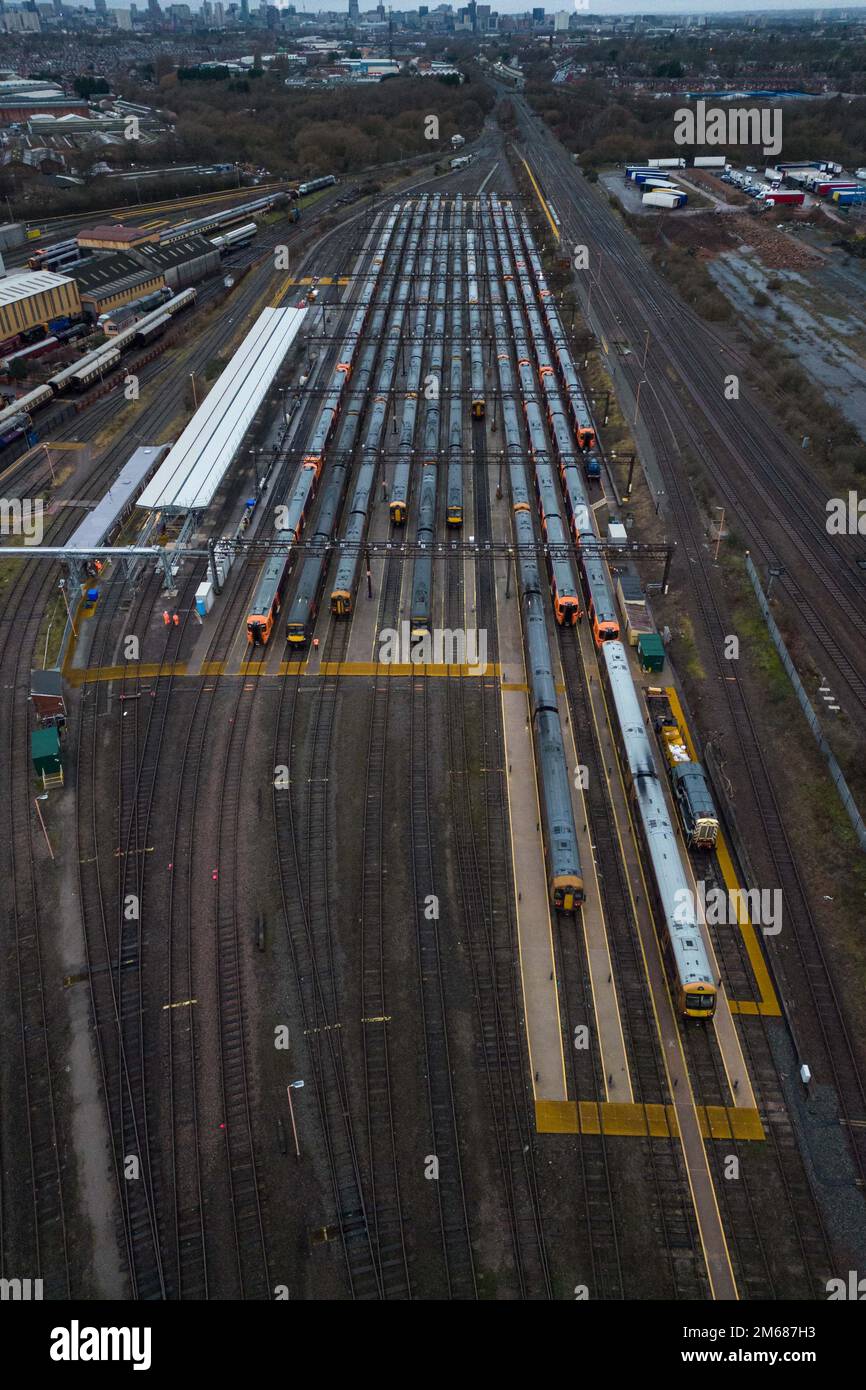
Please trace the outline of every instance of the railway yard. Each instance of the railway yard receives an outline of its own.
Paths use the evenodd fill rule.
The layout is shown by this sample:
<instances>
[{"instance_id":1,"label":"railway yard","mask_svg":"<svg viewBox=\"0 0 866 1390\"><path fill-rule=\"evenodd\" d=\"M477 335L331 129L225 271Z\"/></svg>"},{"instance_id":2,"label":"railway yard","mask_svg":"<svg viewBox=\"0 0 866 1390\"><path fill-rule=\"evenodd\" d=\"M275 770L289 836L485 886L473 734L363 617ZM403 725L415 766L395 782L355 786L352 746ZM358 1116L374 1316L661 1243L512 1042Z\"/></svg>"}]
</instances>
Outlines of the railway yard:
<instances>
[{"instance_id":1,"label":"railway yard","mask_svg":"<svg viewBox=\"0 0 866 1390\"><path fill-rule=\"evenodd\" d=\"M808 466L751 391L732 407L719 385L744 352L678 302L599 193L515 94L513 143L489 120L469 165L444 175L425 169L338 213L334 188L295 222L273 215L219 276L201 283L156 350L131 337L133 402L108 377L90 394L48 393L38 447L0 454L0 485L8 497L47 495L43 556L0 553L1 873L7 889L0 956L0 1274L42 1278L47 1300L814 1300L866 1260L866 1068L851 976L789 814L794 783L778 768L755 673L724 654L735 623L682 454L703 460L717 496L808 631L808 645L855 727L866 717L865 574L856 536L830 542ZM63 786L38 783L30 760L47 618L62 573L71 617L56 663L64 689ZM603 347L612 390L633 426L645 515L619 538L622 483L605 448L606 419L579 344L588 329ZM704 678L699 693L660 638L673 598L688 613ZM757 887L782 894L781 929L744 909L718 921L705 902ZM557 249L588 244L590 275L574 275L575 313L549 285Z\"/></svg>"}]
</instances>

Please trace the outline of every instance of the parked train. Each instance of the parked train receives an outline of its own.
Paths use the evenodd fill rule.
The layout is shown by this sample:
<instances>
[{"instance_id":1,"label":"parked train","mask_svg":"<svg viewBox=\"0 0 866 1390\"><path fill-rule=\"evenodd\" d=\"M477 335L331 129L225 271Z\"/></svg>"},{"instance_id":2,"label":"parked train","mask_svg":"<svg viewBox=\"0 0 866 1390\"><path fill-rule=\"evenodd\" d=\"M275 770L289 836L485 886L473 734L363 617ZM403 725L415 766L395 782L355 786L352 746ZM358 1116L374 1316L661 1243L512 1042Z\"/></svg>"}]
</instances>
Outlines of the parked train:
<instances>
[{"instance_id":1,"label":"parked train","mask_svg":"<svg viewBox=\"0 0 866 1390\"><path fill-rule=\"evenodd\" d=\"M362 558L361 551L374 495L375 477L387 423L390 396L396 376L403 325L412 292L414 270L429 204L428 197L422 196L413 212L410 204L404 208L397 243L403 245L402 260L395 251L391 259L387 283L395 285L390 316L381 349L382 355L365 429L360 466L343 535L348 547L341 553L331 592L330 611L337 616L345 616L352 612Z\"/></svg>"},{"instance_id":2,"label":"parked train","mask_svg":"<svg viewBox=\"0 0 866 1390\"><path fill-rule=\"evenodd\" d=\"M31 414L67 391L81 392L101 380L118 365L122 354L127 348L145 345L167 327L169 320L195 303L197 296L195 288L188 288L161 304L159 308L140 319L131 327L113 337L111 341L85 354L72 363L54 373L47 382L22 396L0 412L0 433L14 414L22 412ZM156 334L149 331L153 324L161 324Z\"/></svg>"},{"instance_id":3,"label":"parked train","mask_svg":"<svg viewBox=\"0 0 866 1390\"><path fill-rule=\"evenodd\" d=\"M598 537L574 447L574 438L581 433L574 421L581 418L583 395L578 383L579 400L575 409L568 411L565 401L576 399L574 391L570 397L560 372L558 382L548 344L556 357L557 343L565 344L565 335L525 218L518 224L512 209L506 206L500 213L517 266L530 329L533 353L546 403L547 418L558 466L568 528L578 551L578 563L588 616L597 646L620 636L619 620L607 565L598 547ZM544 307L544 326L538 313L531 284L527 282L523 253L529 262L538 298ZM596 436L593 427L590 447L596 444ZM561 359L570 358L566 350L560 353Z\"/></svg>"},{"instance_id":4,"label":"parked train","mask_svg":"<svg viewBox=\"0 0 866 1390\"><path fill-rule=\"evenodd\" d=\"M331 376L304 459L285 507L284 523L273 539L278 549L268 559L261 573L246 624L248 644L264 647L270 639L281 610L286 587L295 559L295 543L300 536L313 498L315 494L327 451L335 430L360 339L367 323L382 264L401 212L399 205L395 205L379 238L371 272L360 287L357 303L335 368Z\"/></svg>"},{"instance_id":5,"label":"parked train","mask_svg":"<svg viewBox=\"0 0 866 1390\"><path fill-rule=\"evenodd\" d=\"M675 803L681 819L687 842L691 848L713 849L718 841L719 823L713 798L702 765L692 759L686 742L665 692L652 686L646 693L646 701L667 767Z\"/></svg>"},{"instance_id":6,"label":"parked train","mask_svg":"<svg viewBox=\"0 0 866 1390\"><path fill-rule=\"evenodd\" d=\"M475 231L467 230L466 235L467 257L467 281L469 313L470 347L470 376L471 410L472 418L484 419L486 406L482 332L482 320L479 305L479 288Z\"/></svg>"},{"instance_id":7,"label":"parked train","mask_svg":"<svg viewBox=\"0 0 866 1390\"><path fill-rule=\"evenodd\" d=\"M257 215L261 215L275 208L286 206L290 195L286 192L276 192L246 203L201 217L166 229L160 233L159 242L168 243L195 234L203 234L213 230L219 231L236 223L245 221Z\"/></svg>"},{"instance_id":8,"label":"parked train","mask_svg":"<svg viewBox=\"0 0 866 1390\"><path fill-rule=\"evenodd\" d=\"M580 593L573 565L568 525L563 516L544 428L544 417L535 387L535 375L530 358L530 348L513 271L511 253L500 206L492 197L491 202L494 233L501 263L513 343L518 365L516 382L509 359L499 361L500 386L506 399L513 395L519 383L533 469L534 490L545 543L545 559L556 621L561 626L574 626L581 614ZM516 413L505 412L503 403L503 417L507 449L523 448ZM497 278L496 260L491 245L488 249L489 278L492 286ZM497 306L497 322L501 310Z\"/></svg>"},{"instance_id":9,"label":"parked train","mask_svg":"<svg viewBox=\"0 0 866 1390\"><path fill-rule=\"evenodd\" d=\"M436 534L436 514L439 471L439 449L442 412L440 397L436 394L425 398L425 411L422 436L421 459L415 538L418 547L414 559L410 592L410 630L413 635L431 631L432 626L433 598L433 563L432 548ZM450 237L444 234L436 242L428 374L433 380L442 381L446 320L447 284Z\"/></svg>"},{"instance_id":10,"label":"parked train","mask_svg":"<svg viewBox=\"0 0 866 1390\"><path fill-rule=\"evenodd\" d=\"M297 190L297 196L300 198L317 191L337 184L338 180L336 176L332 175L328 175L306 182L300 183Z\"/></svg>"},{"instance_id":11,"label":"parked train","mask_svg":"<svg viewBox=\"0 0 866 1390\"><path fill-rule=\"evenodd\" d=\"M452 220L453 255L451 263L452 269L451 352L449 368L448 435L448 453L446 479L446 525L450 528L461 527L463 522L463 425L462 420L463 352L462 223L463 219L462 196L458 194L455 199Z\"/></svg>"},{"instance_id":12,"label":"parked train","mask_svg":"<svg viewBox=\"0 0 866 1390\"><path fill-rule=\"evenodd\" d=\"M30 268L36 270L47 270L57 273L61 273L70 266L85 258L76 240L71 238L37 250L29 258L28 263Z\"/></svg>"},{"instance_id":13,"label":"parked train","mask_svg":"<svg viewBox=\"0 0 866 1390\"><path fill-rule=\"evenodd\" d=\"M437 194L432 201L423 245L416 303L413 317L406 374L405 396L400 426L400 431L389 499L389 513L392 524L399 527L406 523L408 511L408 501L414 455L414 448L424 357L425 338L433 268L434 252L441 212L441 199Z\"/></svg>"},{"instance_id":14,"label":"parked train","mask_svg":"<svg viewBox=\"0 0 866 1390\"><path fill-rule=\"evenodd\" d=\"M510 356L511 320L503 305L497 275L495 243L486 203L482 203L481 216L490 283L491 313L502 402L505 454L510 482L527 672L530 679L530 717L535 746L548 892L555 910L574 913L584 900L584 884L571 799L571 786L563 741L546 623L544 588L537 557L530 493Z\"/></svg>"},{"instance_id":15,"label":"parked train","mask_svg":"<svg viewBox=\"0 0 866 1390\"><path fill-rule=\"evenodd\" d=\"M4 447L25 435L32 425L30 414L19 411L0 422L0 448Z\"/></svg>"},{"instance_id":16,"label":"parked train","mask_svg":"<svg viewBox=\"0 0 866 1390\"><path fill-rule=\"evenodd\" d=\"M252 241L257 234L259 228L255 222L248 222L238 227L230 229L223 234L211 238L211 243L223 256L231 251L247 245Z\"/></svg>"},{"instance_id":17,"label":"parked train","mask_svg":"<svg viewBox=\"0 0 866 1390\"><path fill-rule=\"evenodd\" d=\"M697 916L695 890L682 865L680 851L635 688L625 648L618 642L608 642L602 647L600 667L609 702L612 728L617 742L629 800L647 864L648 878L664 960L678 1012L687 1017L711 1018L716 1008L717 986Z\"/></svg>"}]
</instances>

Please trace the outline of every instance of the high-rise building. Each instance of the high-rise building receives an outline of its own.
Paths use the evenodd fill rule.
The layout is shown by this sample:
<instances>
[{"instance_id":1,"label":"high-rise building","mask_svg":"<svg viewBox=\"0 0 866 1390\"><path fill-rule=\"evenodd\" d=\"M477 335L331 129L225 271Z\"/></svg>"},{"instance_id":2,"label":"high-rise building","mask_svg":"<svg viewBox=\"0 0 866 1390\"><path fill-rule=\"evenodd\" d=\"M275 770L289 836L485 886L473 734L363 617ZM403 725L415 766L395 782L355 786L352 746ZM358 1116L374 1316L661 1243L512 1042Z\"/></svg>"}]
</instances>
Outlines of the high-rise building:
<instances>
[{"instance_id":1,"label":"high-rise building","mask_svg":"<svg viewBox=\"0 0 866 1390\"><path fill-rule=\"evenodd\" d=\"M249 0L241 0L241 18L244 23L249 22Z\"/></svg>"},{"instance_id":2,"label":"high-rise building","mask_svg":"<svg viewBox=\"0 0 866 1390\"><path fill-rule=\"evenodd\" d=\"M359 0L349 0L348 15L350 23L355 24L359 23Z\"/></svg>"},{"instance_id":3,"label":"high-rise building","mask_svg":"<svg viewBox=\"0 0 866 1390\"><path fill-rule=\"evenodd\" d=\"M94 0L95 6L95 12L100 15L105 16L107 13L107 0Z\"/></svg>"}]
</instances>

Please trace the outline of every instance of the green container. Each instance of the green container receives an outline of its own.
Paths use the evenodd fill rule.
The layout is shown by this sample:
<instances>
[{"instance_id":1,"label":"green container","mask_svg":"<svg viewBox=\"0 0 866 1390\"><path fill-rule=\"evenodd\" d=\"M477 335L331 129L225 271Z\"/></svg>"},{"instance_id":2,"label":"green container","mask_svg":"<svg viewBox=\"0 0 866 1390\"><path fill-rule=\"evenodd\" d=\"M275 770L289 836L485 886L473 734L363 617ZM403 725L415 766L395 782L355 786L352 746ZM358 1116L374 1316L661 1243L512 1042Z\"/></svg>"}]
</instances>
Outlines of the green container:
<instances>
[{"instance_id":1,"label":"green container","mask_svg":"<svg viewBox=\"0 0 866 1390\"><path fill-rule=\"evenodd\" d=\"M61 771L60 738L57 729L53 727L47 727L34 731L31 735L31 759L36 773L42 776L53 776Z\"/></svg>"},{"instance_id":2,"label":"green container","mask_svg":"<svg viewBox=\"0 0 866 1390\"><path fill-rule=\"evenodd\" d=\"M663 671L665 663L665 656L664 645L657 632L643 633L639 636L637 643L637 650L642 669L649 672L659 673Z\"/></svg>"}]
</instances>

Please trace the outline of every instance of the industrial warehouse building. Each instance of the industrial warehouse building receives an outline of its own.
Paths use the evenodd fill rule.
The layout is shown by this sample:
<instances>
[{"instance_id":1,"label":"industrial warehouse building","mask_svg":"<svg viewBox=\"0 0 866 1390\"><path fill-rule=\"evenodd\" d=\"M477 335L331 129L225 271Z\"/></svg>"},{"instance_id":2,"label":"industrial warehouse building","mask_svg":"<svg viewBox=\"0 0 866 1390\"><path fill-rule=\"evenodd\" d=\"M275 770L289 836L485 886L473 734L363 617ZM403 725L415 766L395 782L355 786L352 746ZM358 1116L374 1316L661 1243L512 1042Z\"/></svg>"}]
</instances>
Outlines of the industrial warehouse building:
<instances>
[{"instance_id":1,"label":"industrial warehouse building","mask_svg":"<svg viewBox=\"0 0 866 1390\"><path fill-rule=\"evenodd\" d=\"M220 266L220 255L218 250L208 238L200 234L165 244L155 244L142 247L135 252L137 261L151 263L154 268L162 271L166 284L176 292L219 272Z\"/></svg>"},{"instance_id":2,"label":"industrial warehouse building","mask_svg":"<svg viewBox=\"0 0 866 1390\"><path fill-rule=\"evenodd\" d=\"M71 267L78 287L82 310L92 319L163 287L165 283L164 275L159 268L142 263L137 257L123 252L110 255L91 257Z\"/></svg>"},{"instance_id":3,"label":"industrial warehouse building","mask_svg":"<svg viewBox=\"0 0 866 1390\"><path fill-rule=\"evenodd\" d=\"M176 292L219 272L220 254L209 239L203 236L191 236L166 244L152 244L110 254L91 256L71 266L70 271L77 281L83 311L92 319L165 286Z\"/></svg>"},{"instance_id":4,"label":"industrial warehouse building","mask_svg":"<svg viewBox=\"0 0 866 1390\"><path fill-rule=\"evenodd\" d=\"M31 271L13 274L0 279L0 340L10 338L39 325L47 326L52 320L62 317L77 317L82 313L78 287L74 279L45 271Z\"/></svg>"},{"instance_id":5,"label":"industrial warehouse building","mask_svg":"<svg viewBox=\"0 0 866 1390\"><path fill-rule=\"evenodd\" d=\"M82 229L76 236L75 240L81 249L91 249L125 251L159 241L159 234L157 230L134 227L126 227L119 224L101 224L93 227Z\"/></svg>"}]
</instances>

